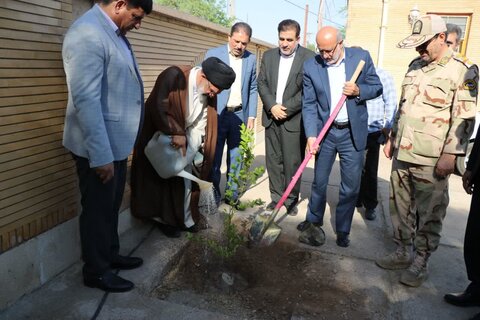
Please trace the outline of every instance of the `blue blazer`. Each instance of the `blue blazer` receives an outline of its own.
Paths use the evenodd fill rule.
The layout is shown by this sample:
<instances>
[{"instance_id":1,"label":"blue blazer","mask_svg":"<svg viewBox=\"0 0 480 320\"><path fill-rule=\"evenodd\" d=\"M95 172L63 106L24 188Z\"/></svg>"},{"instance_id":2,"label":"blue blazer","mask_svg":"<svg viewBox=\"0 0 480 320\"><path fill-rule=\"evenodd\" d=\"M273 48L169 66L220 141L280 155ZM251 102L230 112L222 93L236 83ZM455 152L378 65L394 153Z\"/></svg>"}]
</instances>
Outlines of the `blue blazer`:
<instances>
[{"instance_id":1,"label":"blue blazer","mask_svg":"<svg viewBox=\"0 0 480 320\"><path fill-rule=\"evenodd\" d=\"M122 44L122 38L117 35L98 5L95 5L75 22L68 31L64 40L62 53L68 88L68 98L63 139L63 145L77 156L88 158L91 168L107 164L113 161L126 159L131 152L136 139L143 112L143 85L133 53L127 51Z\"/></svg>"},{"instance_id":2,"label":"blue blazer","mask_svg":"<svg viewBox=\"0 0 480 320\"><path fill-rule=\"evenodd\" d=\"M345 65L346 79L350 80L360 60L365 60L365 65L356 82L360 90L360 97L347 97L346 106L354 145L357 151L365 149L368 132L368 116L366 104L366 100L372 99L382 94L383 88L368 51L358 48L345 48ZM321 57L318 55L304 62L302 113L306 137L317 137L330 115L330 104L334 108L339 101L331 101L329 79L326 65Z\"/></svg>"},{"instance_id":3,"label":"blue blazer","mask_svg":"<svg viewBox=\"0 0 480 320\"><path fill-rule=\"evenodd\" d=\"M247 50L246 50L242 58L242 84L241 88L242 94L243 117L242 121L246 123L249 117L256 118L257 114L258 95L257 93L256 56ZM228 65L230 65L228 48L228 44L208 50L206 54L205 59L213 56L219 58ZM224 90L217 96L217 111L219 115L226 106L230 93L230 89Z\"/></svg>"}]
</instances>

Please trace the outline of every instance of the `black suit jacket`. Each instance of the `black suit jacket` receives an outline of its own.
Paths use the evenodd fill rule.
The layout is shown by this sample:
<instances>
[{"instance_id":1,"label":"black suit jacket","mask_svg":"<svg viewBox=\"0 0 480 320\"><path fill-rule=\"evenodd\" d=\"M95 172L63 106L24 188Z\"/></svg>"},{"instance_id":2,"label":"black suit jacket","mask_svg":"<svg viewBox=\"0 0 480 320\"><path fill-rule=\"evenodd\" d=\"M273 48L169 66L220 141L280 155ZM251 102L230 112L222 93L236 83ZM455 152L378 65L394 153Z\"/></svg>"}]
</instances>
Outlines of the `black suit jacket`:
<instances>
[{"instance_id":1,"label":"black suit jacket","mask_svg":"<svg viewBox=\"0 0 480 320\"><path fill-rule=\"evenodd\" d=\"M282 122L288 131L300 131L302 125L301 120L302 100L303 78L303 63L310 58L315 56L314 52L298 45L283 95L282 101L282 105L287 108L287 119ZM266 129L270 126L273 120L270 110L273 106L277 104L276 99L276 95L279 69L280 55L280 51L278 47L265 52L262 59L259 75L257 81L259 94L263 105L262 124Z\"/></svg>"}]
</instances>

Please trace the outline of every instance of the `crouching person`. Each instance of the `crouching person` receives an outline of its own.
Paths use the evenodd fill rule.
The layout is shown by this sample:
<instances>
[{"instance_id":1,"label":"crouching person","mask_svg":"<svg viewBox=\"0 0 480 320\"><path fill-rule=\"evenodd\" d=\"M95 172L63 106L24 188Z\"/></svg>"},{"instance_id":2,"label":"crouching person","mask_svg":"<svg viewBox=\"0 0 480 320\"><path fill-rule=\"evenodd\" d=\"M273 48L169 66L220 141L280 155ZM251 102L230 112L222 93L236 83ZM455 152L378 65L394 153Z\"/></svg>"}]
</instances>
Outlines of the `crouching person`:
<instances>
[{"instance_id":1,"label":"crouching person","mask_svg":"<svg viewBox=\"0 0 480 320\"><path fill-rule=\"evenodd\" d=\"M166 148L178 150L180 154L178 158L183 164L179 165L186 171L191 171L191 163L203 143L203 164L200 171L200 177L203 181L208 179L214 156L217 137L216 95L223 90L230 88L235 78L234 70L217 58L212 57L204 61L200 67L180 66L169 67L160 74L150 95L146 102L144 124L133 154L131 182L131 213L138 218L150 218L156 220L162 232L169 237L179 237L182 230L197 231L201 216L198 209L199 192L191 181L174 175L168 178L161 178L145 154L145 148L154 135L159 132L168 140ZM167 170L178 165L177 160L159 165ZM164 148L164 153L173 151Z\"/></svg>"}]
</instances>

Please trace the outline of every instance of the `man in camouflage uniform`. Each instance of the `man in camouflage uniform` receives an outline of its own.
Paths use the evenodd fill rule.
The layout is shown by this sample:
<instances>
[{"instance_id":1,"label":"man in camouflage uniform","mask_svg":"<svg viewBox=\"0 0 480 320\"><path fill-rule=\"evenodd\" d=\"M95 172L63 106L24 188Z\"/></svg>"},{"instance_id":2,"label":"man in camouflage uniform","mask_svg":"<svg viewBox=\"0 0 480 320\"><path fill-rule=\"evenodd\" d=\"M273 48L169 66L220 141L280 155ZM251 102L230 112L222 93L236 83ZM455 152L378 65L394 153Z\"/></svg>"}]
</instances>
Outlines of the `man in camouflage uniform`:
<instances>
[{"instance_id":1,"label":"man in camouflage uniform","mask_svg":"<svg viewBox=\"0 0 480 320\"><path fill-rule=\"evenodd\" d=\"M390 211L394 232L394 240L398 246L396 251L376 261L377 266L387 269L407 269L401 274L400 283L417 288L427 279L427 262L430 255L438 247L442 225L449 199L448 194L448 177L454 171L455 157L465 153L468 139L473 129L477 94L478 68L454 53L446 43L446 25L440 16L428 15L421 18L414 23L412 34L397 45L401 48L414 48L421 55L411 62L402 84L402 94L392 130L384 149L385 156L393 159L390 183Z\"/></svg>"}]
</instances>

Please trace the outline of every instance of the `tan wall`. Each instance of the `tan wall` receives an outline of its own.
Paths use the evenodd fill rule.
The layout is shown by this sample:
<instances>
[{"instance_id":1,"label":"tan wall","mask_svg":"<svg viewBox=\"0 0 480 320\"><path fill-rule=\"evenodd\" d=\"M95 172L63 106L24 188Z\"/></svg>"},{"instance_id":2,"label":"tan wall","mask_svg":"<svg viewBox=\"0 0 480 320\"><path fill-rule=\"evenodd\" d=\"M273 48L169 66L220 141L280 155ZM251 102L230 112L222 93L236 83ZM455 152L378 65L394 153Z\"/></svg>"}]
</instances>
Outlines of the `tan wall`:
<instances>
[{"instance_id":1,"label":"tan wall","mask_svg":"<svg viewBox=\"0 0 480 320\"><path fill-rule=\"evenodd\" d=\"M88 7L90 0L2 0L0 6L0 253L77 215L79 208L79 198L74 165L68 153L61 145L63 123L67 94L61 55L61 48L63 36L72 20ZM208 48L226 43L228 29L163 7L155 6L156 11L146 18L140 30L129 34L145 83L145 93L147 97L159 73L172 64L198 64ZM248 48L259 56L270 45L253 38ZM122 208L128 206L128 187ZM256 128L261 129L259 116Z\"/></svg>"},{"instance_id":2,"label":"tan wall","mask_svg":"<svg viewBox=\"0 0 480 320\"><path fill-rule=\"evenodd\" d=\"M78 200L73 164L60 142L62 135L64 111L67 95L61 56L62 38L71 17L72 5L67 1L1 1L0 15L0 95L0 253L74 216Z\"/></svg>"},{"instance_id":3,"label":"tan wall","mask_svg":"<svg viewBox=\"0 0 480 320\"><path fill-rule=\"evenodd\" d=\"M394 77L397 88L399 88L404 75L411 60L417 56L415 49L399 49L395 47L398 42L410 34L412 28L408 22L408 16L411 8L416 4L422 14L434 13L442 15L463 14L471 14L472 16L466 56L476 63L480 63L480 1L462 0L453 1L421 0L348 0L348 20L346 28L346 37L347 45L357 45L369 50L376 65L379 58L379 44L382 16L382 6L384 2L388 7L388 18L385 27L385 39L384 44L383 67L391 73Z\"/></svg>"}]
</instances>

